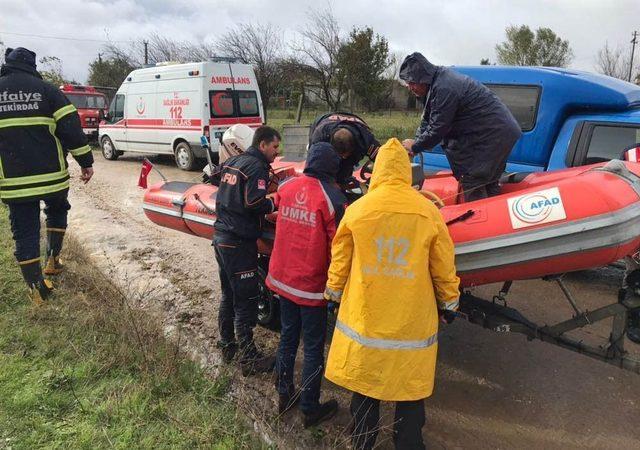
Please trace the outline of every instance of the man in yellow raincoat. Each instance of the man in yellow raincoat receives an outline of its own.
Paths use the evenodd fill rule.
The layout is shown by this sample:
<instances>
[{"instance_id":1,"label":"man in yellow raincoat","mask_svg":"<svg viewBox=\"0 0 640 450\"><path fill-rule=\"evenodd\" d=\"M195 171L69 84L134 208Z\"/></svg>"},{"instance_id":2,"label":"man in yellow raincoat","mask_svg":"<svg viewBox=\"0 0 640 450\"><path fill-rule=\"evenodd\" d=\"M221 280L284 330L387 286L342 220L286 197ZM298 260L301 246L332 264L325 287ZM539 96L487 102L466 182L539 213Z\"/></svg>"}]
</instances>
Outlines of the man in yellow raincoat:
<instances>
[{"instance_id":1,"label":"man in yellow raincoat","mask_svg":"<svg viewBox=\"0 0 640 450\"><path fill-rule=\"evenodd\" d=\"M352 441L356 449L373 449L377 435L380 400L397 402L394 425L394 442L397 449L424 449L421 428L425 420L423 400L432 394L435 374L439 312L457 310L460 285L454 265L454 248L442 216L433 204L411 187L411 170L406 151L397 139L391 139L380 149L372 176L369 192L347 208L332 244L332 257L325 295L327 299L341 302L328 358L325 376L331 381L353 392L351 411L354 422Z\"/></svg>"}]
</instances>

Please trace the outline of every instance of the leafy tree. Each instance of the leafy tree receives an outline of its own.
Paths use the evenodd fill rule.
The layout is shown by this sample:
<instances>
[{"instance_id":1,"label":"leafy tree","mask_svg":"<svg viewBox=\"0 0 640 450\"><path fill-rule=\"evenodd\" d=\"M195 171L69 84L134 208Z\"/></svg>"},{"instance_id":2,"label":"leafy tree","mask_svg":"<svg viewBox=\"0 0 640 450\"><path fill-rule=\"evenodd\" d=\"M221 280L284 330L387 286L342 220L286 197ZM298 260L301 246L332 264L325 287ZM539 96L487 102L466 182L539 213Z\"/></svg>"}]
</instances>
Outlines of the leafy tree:
<instances>
[{"instance_id":1,"label":"leafy tree","mask_svg":"<svg viewBox=\"0 0 640 450\"><path fill-rule=\"evenodd\" d=\"M117 88L131 71L136 68L127 60L121 57L114 57L106 59L99 58L90 63L89 69L88 84L96 86L111 87Z\"/></svg>"},{"instance_id":2,"label":"leafy tree","mask_svg":"<svg viewBox=\"0 0 640 450\"><path fill-rule=\"evenodd\" d=\"M487 58L482 58L480 62L480 65L489 65L491 64L489 59Z\"/></svg>"},{"instance_id":3,"label":"leafy tree","mask_svg":"<svg viewBox=\"0 0 640 450\"><path fill-rule=\"evenodd\" d=\"M544 66L565 67L572 61L573 53L567 40L563 40L548 28L539 28L534 32L526 25L519 26L510 26L506 28L507 40L496 46L499 63L505 65L528 66Z\"/></svg>"},{"instance_id":4,"label":"leafy tree","mask_svg":"<svg viewBox=\"0 0 640 450\"><path fill-rule=\"evenodd\" d=\"M388 41L383 37L374 33L371 27L360 29L353 28L348 39L340 49L338 60L339 66L343 73L348 87L364 104L369 111L376 109L389 94L389 82L382 76L393 63L393 58L389 58L389 50Z\"/></svg>"}]
</instances>

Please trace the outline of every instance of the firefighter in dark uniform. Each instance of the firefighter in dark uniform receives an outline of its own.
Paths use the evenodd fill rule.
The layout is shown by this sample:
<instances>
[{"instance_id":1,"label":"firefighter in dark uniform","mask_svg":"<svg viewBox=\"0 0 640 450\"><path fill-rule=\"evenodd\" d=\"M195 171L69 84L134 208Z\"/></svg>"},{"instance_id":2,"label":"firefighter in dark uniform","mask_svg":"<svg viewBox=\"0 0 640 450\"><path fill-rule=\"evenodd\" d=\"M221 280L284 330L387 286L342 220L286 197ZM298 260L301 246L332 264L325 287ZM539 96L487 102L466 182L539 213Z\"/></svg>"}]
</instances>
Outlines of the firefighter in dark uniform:
<instances>
[{"instance_id":1,"label":"firefighter in dark uniform","mask_svg":"<svg viewBox=\"0 0 640 450\"><path fill-rule=\"evenodd\" d=\"M339 185L344 189L356 187L357 183L353 175L354 169L365 156L374 159L380 144L375 138L372 131L363 119L353 113L339 112L333 112L317 117L311 126L309 137L309 148L314 144L321 142L330 143L341 159L340 165L336 179Z\"/></svg>"},{"instance_id":2,"label":"firefighter in dark uniform","mask_svg":"<svg viewBox=\"0 0 640 450\"><path fill-rule=\"evenodd\" d=\"M70 152L82 168L82 179L86 184L93 174L93 157L85 135L82 130L77 110L56 87L43 81L36 69L36 54L24 48L6 49L5 63L0 69L0 199L8 205L12 232L16 245L15 254L24 278L30 289L32 299L37 305L47 298L52 288L50 281L43 278L40 263L40 202L44 200L47 232L47 263L45 269L45 275L57 275L62 269L59 258L65 232L67 227L69 176L66 158Z\"/></svg>"},{"instance_id":3,"label":"firefighter in dark uniform","mask_svg":"<svg viewBox=\"0 0 640 450\"><path fill-rule=\"evenodd\" d=\"M221 285L222 294L218 320L221 339L218 344L222 351L224 362L231 362L238 350L243 375L271 372L274 367L276 357L263 355L256 347L253 337L253 330L257 321L257 300L259 295L257 239L261 236L261 223L264 215L274 211L275 207L271 198L267 197L270 164L276 157L281 139L279 133L272 128L264 126L256 129L251 146L244 153L230 158L223 164L220 175L220 184L216 199L217 220L214 225L215 233L213 241Z\"/></svg>"}]
</instances>

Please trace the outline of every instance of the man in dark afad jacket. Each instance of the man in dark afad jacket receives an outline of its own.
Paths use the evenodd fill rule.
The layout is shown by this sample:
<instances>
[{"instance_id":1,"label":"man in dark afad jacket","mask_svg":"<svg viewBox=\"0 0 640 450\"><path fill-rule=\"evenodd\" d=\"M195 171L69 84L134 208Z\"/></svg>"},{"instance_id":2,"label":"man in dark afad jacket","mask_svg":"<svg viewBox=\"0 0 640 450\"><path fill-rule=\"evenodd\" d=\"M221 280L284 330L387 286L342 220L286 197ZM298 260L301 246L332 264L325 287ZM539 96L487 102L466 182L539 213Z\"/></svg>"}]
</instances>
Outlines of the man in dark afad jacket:
<instances>
[{"instance_id":1,"label":"man in dark afad jacket","mask_svg":"<svg viewBox=\"0 0 640 450\"><path fill-rule=\"evenodd\" d=\"M221 285L222 294L218 320L221 339L219 343L225 362L232 362L238 346L240 351L239 361L244 375L271 372L275 364L275 357L263 355L256 347L253 337L253 329L256 325L258 309L257 300L260 294L258 278L258 258L257 239L261 236L263 216L275 210L274 202L267 195L270 165L277 155L281 137L275 129L265 126L256 129L251 147L241 154L230 158L221 166L220 183L216 198L216 221L214 225L215 233L213 241ZM238 339L237 347L235 340L236 334Z\"/></svg>"},{"instance_id":2,"label":"man in dark afad jacket","mask_svg":"<svg viewBox=\"0 0 640 450\"><path fill-rule=\"evenodd\" d=\"M333 416L339 407L334 399L320 404L320 390L324 364L324 351L327 323L327 302L323 297L331 255L331 243L344 210L347 200L337 185L335 179L341 160L329 143L321 142L310 147L303 176L286 179L279 187L276 196L279 213L277 220L276 233L266 285L280 296L281 331L277 362L279 402L279 411L282 415L299 400L305 427L313 426ZM294 384L294 366L301 333L304 341L304 361L300 391L296 391Z\"/></svg>"},{"instance_id":3,"label":"man in dark afad jacket","mask_svg":"<svg viewBox=\"0 0 640 450\"><path fill-rule=\"evenodd\" d=\"M15 255L34 302L39 304L48 297L52 289L50 281L44 279L40 264L40 202L44 200L47 232L47 264L44 271L45 275L57 275L62 269L59 258L67 225L69 177L66 155L70 152L82 169L81 179L86 183L93 175L93 157L82 129L77 110L56 87L43 81L36 69L36 54L24 48L6 49L5 63L0 69L0 199L8 205L13 236L16 243Z\"/></svg>"},{"instance_id":4,"label":"man in dark afad jacket","mask_svg":"<svg viewBox=\"0 0 640 450\"><path fill-rule=\"evenodd\" d=\"M374 136L371 130L364 120L355 114L342 112L334 112L318 116L311 126L309 137L309 147L314 144L320 142L330 143L341 158L340 165L336 179L343 188L352 187L354 182L353 173L354 169L363 158L368 155L371 159L375 159L375 155L380 145Z\"/></svg>"},{"instance_id":5,"label":"man in dark afad jacket","mask_svg":"<svg viewBox=\"0 0 640 450\"><path fill-rule=\"evenodd\" d=\"M431 149L441 143L455 177L460 181L466 202L500 194L499 179L505 169L507 159L514 145L521 135L521 128L509 110L494 93L480 83L466 76L444 67L432 65L422 54L416 52L406 57L401 66L400 78L407 83L409 89L419 98L425 98L425 105L421 123L417 131L415 140L407 139L402 143L412 154Z\"/></svg>"}]
</instances>

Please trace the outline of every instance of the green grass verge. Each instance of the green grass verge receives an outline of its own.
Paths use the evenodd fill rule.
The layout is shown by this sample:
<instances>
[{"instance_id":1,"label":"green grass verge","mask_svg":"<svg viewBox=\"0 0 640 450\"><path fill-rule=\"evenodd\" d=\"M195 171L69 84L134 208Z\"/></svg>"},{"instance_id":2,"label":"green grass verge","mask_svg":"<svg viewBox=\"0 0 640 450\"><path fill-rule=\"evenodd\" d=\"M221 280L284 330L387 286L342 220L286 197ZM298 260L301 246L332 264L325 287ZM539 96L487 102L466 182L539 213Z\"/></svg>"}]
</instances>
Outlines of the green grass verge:
<instances>
[{"instance_id":1,"label":"green grass verge","mask_svg":"<svg viewBox=\"0 0 640 450\"><path fill-rule=\"evenodd\" d=\"M127 449L198 448L231 449L260 447L247 430L233 405L224 398L230 382L223 378L211 381L202 369L179 352L177 346L165 339L161 329L154 320L142 312L131 309L122 295L90 265L79 246L72 241L67 243L66 255L71 261L52 301L40 308L34 308L27 299L27 292L14 260L6 208L0 205L0 449L67 448L116 448Z\"/></svg>"},{"instance_id":2,"label":"green grass verge","mask_svg":"<svg viewBox=\"0 0 640 450\"><path fill-rule=\"evenodd\" d=\"M400 139L413 138L416 130L419 125L422 111L385 111L372 113L362 112L356 113L365 120L372 129L377 139L382 143L392 137L396 137ZM274 109L267 112L267 117L268 125L273 127L282 132L284 124L295 124L295 110L282 110ZM300 123L310 125L317 116L326 112L325 110L305 110L302 115Z\"/></svg>"}]
</instances>

